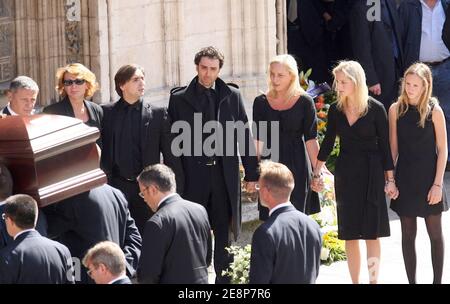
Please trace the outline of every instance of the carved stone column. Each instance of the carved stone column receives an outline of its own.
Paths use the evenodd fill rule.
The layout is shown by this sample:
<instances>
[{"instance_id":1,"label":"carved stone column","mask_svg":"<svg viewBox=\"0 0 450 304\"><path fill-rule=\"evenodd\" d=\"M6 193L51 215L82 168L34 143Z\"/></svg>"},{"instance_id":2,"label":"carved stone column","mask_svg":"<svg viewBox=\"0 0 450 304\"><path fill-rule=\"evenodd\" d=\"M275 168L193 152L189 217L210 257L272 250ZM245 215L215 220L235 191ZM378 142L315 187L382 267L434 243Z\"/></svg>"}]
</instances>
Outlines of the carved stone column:
<instances>
[{"instance_id":1,"label":"carved stone column","mask_svg":"<svg viewBox=\"0 0 450 304\"><path fill-rule=\"evenodd\" d=\"M277 46L277 54L283 54L287 53L287 25L286 18L287 14L286 9L286 0L276 0L276 31L277 43L276 48Z\"/></svg>"},{"instance_id":2,"label":"carved stone column","mask_svg":"<svg viewBox=\"0 0 450 304\"><path fill-rule=\"evenodd\" d=\"M14 34L15 30L14 21L14 0L2 0L0 3L0 89L2 84L10 80L14 77L15 71L15 43Z\"/></svg>"}]
</instances>

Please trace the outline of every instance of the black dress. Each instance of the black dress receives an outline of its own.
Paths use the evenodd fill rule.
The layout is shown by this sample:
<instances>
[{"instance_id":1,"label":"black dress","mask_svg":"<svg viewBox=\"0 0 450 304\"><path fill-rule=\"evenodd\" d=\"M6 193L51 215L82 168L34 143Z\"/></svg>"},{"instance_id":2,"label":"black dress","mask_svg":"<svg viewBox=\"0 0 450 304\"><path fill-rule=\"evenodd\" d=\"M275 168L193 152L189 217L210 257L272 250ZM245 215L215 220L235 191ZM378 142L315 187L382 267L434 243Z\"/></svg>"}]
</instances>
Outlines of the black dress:
<instances>
[{"instance_id":1,"label":"black dress","mask_svg":"<svg viewBox=\"0 0 450 304\"><path fill-rule=\"evenodd\" d=\"M431 118L431 113L427 118L424 129L418 125L420 115L416 107L410 105L408 111L398 119L397 124L398 150L399 155L396 170L396 181L399 192L399 197L395 200L391 200L391 209L395 211L399 216L414 217L426 217L430 215L437 214L448 210L448 204L445 195L445 187L443 190L443 201L434 205L429 205L427 201L427 195L434 182L436 171L437 158L434 125Z\"/></svg>"},{"instance_id":2,"label":"black dress","mask_svg":"<svg viewBox=\"0 0 450 304\"><path fill-rule=\"evenodd\" d=\"M350 127L345 114L337 109L336 104L331 105L328 115L327 131L318 156L319 161L326 161L333 148L336 136L340 137L340 150L335 169L335 189L337 205L338 223L338 237L343 240L372 239L389 236L390 232L386 200L384 190L384 171L393 170L394 168L389 143L388 124L386 112L382 104L370 97L368 113L359 119Z\"/></svg>"},{"instance_id":3,"label":"black dress","mask_svg":"<svg viewBox=\"0 0 450 304\"><path fill-rule=\"evenodd\" d=\"M257 126L257 130L255 138L265 143L261 159L267 159L284 164L291 170L294 176L295 186L290 199L292 204L300 211L309 214L320 212L320 203L317 193L310 190L310 183L311 167L306 151L305 142L317 138L317 121L314 103L310 96L304 95L299 98L292 108L282 111L274 110L270 105L265 95L261 95L255 98L253 106L253 119ZM260 205L260 219L265 220L268 216L268 209ZM274 122L279 122L279 134L271 134L270 130ZM274 136L279 137L279 144L277 144ZM264 128L262 122L267 122L267 128ZM279 147L277 152L275 146Z\"/></svg>"}]
</instances>

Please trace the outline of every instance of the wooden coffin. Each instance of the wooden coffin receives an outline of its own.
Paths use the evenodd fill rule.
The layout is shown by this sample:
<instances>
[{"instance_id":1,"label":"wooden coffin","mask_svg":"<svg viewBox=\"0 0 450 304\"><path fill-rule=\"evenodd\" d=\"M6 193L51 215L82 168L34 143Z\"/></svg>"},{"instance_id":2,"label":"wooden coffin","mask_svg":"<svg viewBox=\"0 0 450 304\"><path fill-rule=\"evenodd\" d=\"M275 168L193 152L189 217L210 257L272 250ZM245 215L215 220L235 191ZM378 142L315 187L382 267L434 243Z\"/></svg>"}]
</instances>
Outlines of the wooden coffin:
<instances>
[{"instance_id":1,"label":"wooden coffin","mask_svg":"<svg viewBox=\"0 0 450 304\"><path fill-rule=\"evenodd\" d=\"M60 201L106 183L106 177L104 173L99 167L99 151L95 143L100 135L98 129L85 125L81 120L65 116L49 115L35 115L31 116L10 116L0 119L0 162L5 164L12 173L14 184L14 194L28 194L35 198L41 207Z\"/></svg>"}]
</instances>

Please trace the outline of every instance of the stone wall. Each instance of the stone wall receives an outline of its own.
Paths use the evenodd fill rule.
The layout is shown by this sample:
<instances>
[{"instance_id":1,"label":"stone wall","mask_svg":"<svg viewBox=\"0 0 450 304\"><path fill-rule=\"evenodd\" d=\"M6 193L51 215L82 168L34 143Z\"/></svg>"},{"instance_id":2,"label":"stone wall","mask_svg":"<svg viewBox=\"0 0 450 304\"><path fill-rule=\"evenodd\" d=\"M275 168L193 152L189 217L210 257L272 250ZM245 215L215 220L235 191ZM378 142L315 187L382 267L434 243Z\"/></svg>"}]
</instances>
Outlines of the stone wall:
<instances>
[{"instance_id":1,"label":"stone wall","mask_svg":"<svg viewBox=\"0 0 450 304\"><path fill-rule=\"evenodd\" d=\"M122 64L136 63L144 67L147 73L147 95L155 104L167 104L170 88L185 85L195 76L194 55L201 47L213 45L222 50L225 56L225 65L221 73L223 80L238 83L246 97L248 110L255 96L266 88L265 76L267 64L272 56L286 51L285 10L285 0L113 0L2 0L3 15L9 12L9 32L15 34L8 41L15 47L14 58L9 60L14 64L9 68L17 75L27 75L35 79L41 87L38 103L43 106L57 101L58 97L55 90L55 73L57 68L71 62L80 62L92 69L98 78L101 89L94 97L94 102L105 103L116 100L113 78L115 73ZM7 82L1 81L3 86L7 86Z\"/></svg>"}]
</instances>

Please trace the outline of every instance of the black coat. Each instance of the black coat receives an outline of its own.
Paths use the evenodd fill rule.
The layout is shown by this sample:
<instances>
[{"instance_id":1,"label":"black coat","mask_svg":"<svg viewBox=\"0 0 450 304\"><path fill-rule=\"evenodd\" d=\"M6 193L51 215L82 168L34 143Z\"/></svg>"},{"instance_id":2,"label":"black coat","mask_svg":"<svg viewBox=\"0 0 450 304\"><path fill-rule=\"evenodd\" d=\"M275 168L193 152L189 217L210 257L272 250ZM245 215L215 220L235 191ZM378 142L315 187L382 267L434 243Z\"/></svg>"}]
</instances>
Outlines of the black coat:
<instances>
[{"instance_id":1,"label":"black coat","mask_svg":"<svg viewBox=\"0 0 450 304\"><path fill-rule=\"evenodd\" d=\"M393 22L392 28L382 14L381 21L370 21L367 16L369 10L373 7L368 5L366 0L356 0L352 8L349 21L353 47L353 52L356 61L360 63L364 69L369 87L380 83L382 94L374 97L383 103L386 109L396 100L398 93L398 78L402 75L396 75L402 73L401 69L403 66L403 55L401 43L402 28L397 13L395 0L387 0L388 8L392 16ZM393 34L396 38L399 54L399 58L396 63L393 51L394 47L392 37Z\"/></svg>"},{"instance_id":2,"label":"black coat","mask_svg":"<svg viewBox=\"0 0 450 304\"><path fill-rule=\"evenodd\" d=\"M249 284L302 284L315 283L319 272L322 240L320 228L316 222L304 214L297 210L292 206L286 206L275 210L268 220L258 227L253 236L249 280Z\"/></svg>"},{"instance_id":3,"label":"black coat","mask_svg":"<svg viewBox=\"0 0 450 304\"><path fill-rule=\"evenodd\" d=\"M173 155L171 151L171 145L173 137L170 131L170 120L165 108L158 107L151 105L148 101L142 100L141 139L141 153L142 157L141 161L144 168L150 165L159 164L161 161L161 152L164 159L164 163L172 169L176 175L177 189L177 193L183 193L184 185L184 176L182 166L180 160ZM101 157L101 167L110 178L114 163L113 155L114 149L114 128L118 107L118 102L103 106L104 114L102 125L102 135L103 149Z\"/></svg>"},{"instance_id":4,"label":"black coat","mask_svg":"<svg viewBox=\"0 0 450 304\"><path fill-rule=\"evenodd\" d=\"M74 278L70 276L73 272L71 255L67 247L59 243L46 238L42 236L36 231L29 231L20 235L11 243L6 247L0 251L0 284L59 284L74 283Z\"/></svg>"},{"instance_id":5,"label":"black coat","mask_svg":"<svg viewBox=\"0 0 450 304\"><path fill-rule=\"evenodd\" d=\"M178 195L174 195L162 202L157 211L146 224L144 234L142 252L137 273L138 283L151 284L157 283L168 284L208 284L208 268L207 254L208 244L211 240L211 230L205 208L198 204L184 200Z\"/></svg>"},{"instance_id":6,"label":"black coat","mask_svg":"<svg viewBox=\"0 0 450 304\"><path fill-rule=\"evenodd\" d=\"M208 186L210 179L209 168L203 164L203 156L188 156L182 155L181 159L186 179L185 189L183 197L188 200L205 205L208 200L208 194L205 190ZM239 166L239 158L236 152L231 156L225 156L221 157L225 181L232 212L232 219L231 228L236 239L241 229L241 188ZM186 122L191 126L194 126L194 114L202 113L202 109L196 96L196 89L197 77L186 87L172 90L169 103L169 114L173 122L181 121ZM225 127L227 122L232 123L243 122L244 124L248 122L247 114L245 110L243 98L238 89L227 84L218 78L215 84L219 93L218 120ZM245 139L236 136L237 126L230 130L232 134L225 129L223 138L233 140L233 147L227 147L226 142L222 144L224 153L231 148L233 152L238 150L237 146L238 142L240 147L247 147L248 151L240 156L245 170L245 181L258 181L258 176L257 169L258 165L252 135L247 133ZM199 135L200 141L192 143L192 147L198 145L202 146L201 135Z\"/></svg>"},{"instance_id":7,"label":"black coat","mask_svg":"<svg viewBox=\"0 0 450 304\"><path fill-rule=\"evenodd\" d=\"M418 0L403 0L400 4L398 11L400 21L403 29L402 40L404 51L404 68L405 70L414 63L419 60L422 31L422 3ZM442 35L448 49L450 49L450 0L441 0L442 5L446 13L447 17L444 26Z\"/></svg>"},{"instance_id":8,"label":"black coat","mask_svg":"<svg viewBox=\"0 0 450 304\"><path fill-rule=\"evenodd\" d=\"M107 185L102 186L69 198L44 208L43 211L46 213L48 222L48 233L51 238L57 237L59 241L68 247L73 256L82 259L89 248L102 241L112 241L119 245L125 254L127 262L127 275L133 276L137 267L141 246L142 240L133 219L129 215L128 204L123 194L118 190Z\"/></svg>"}]
</instances>

